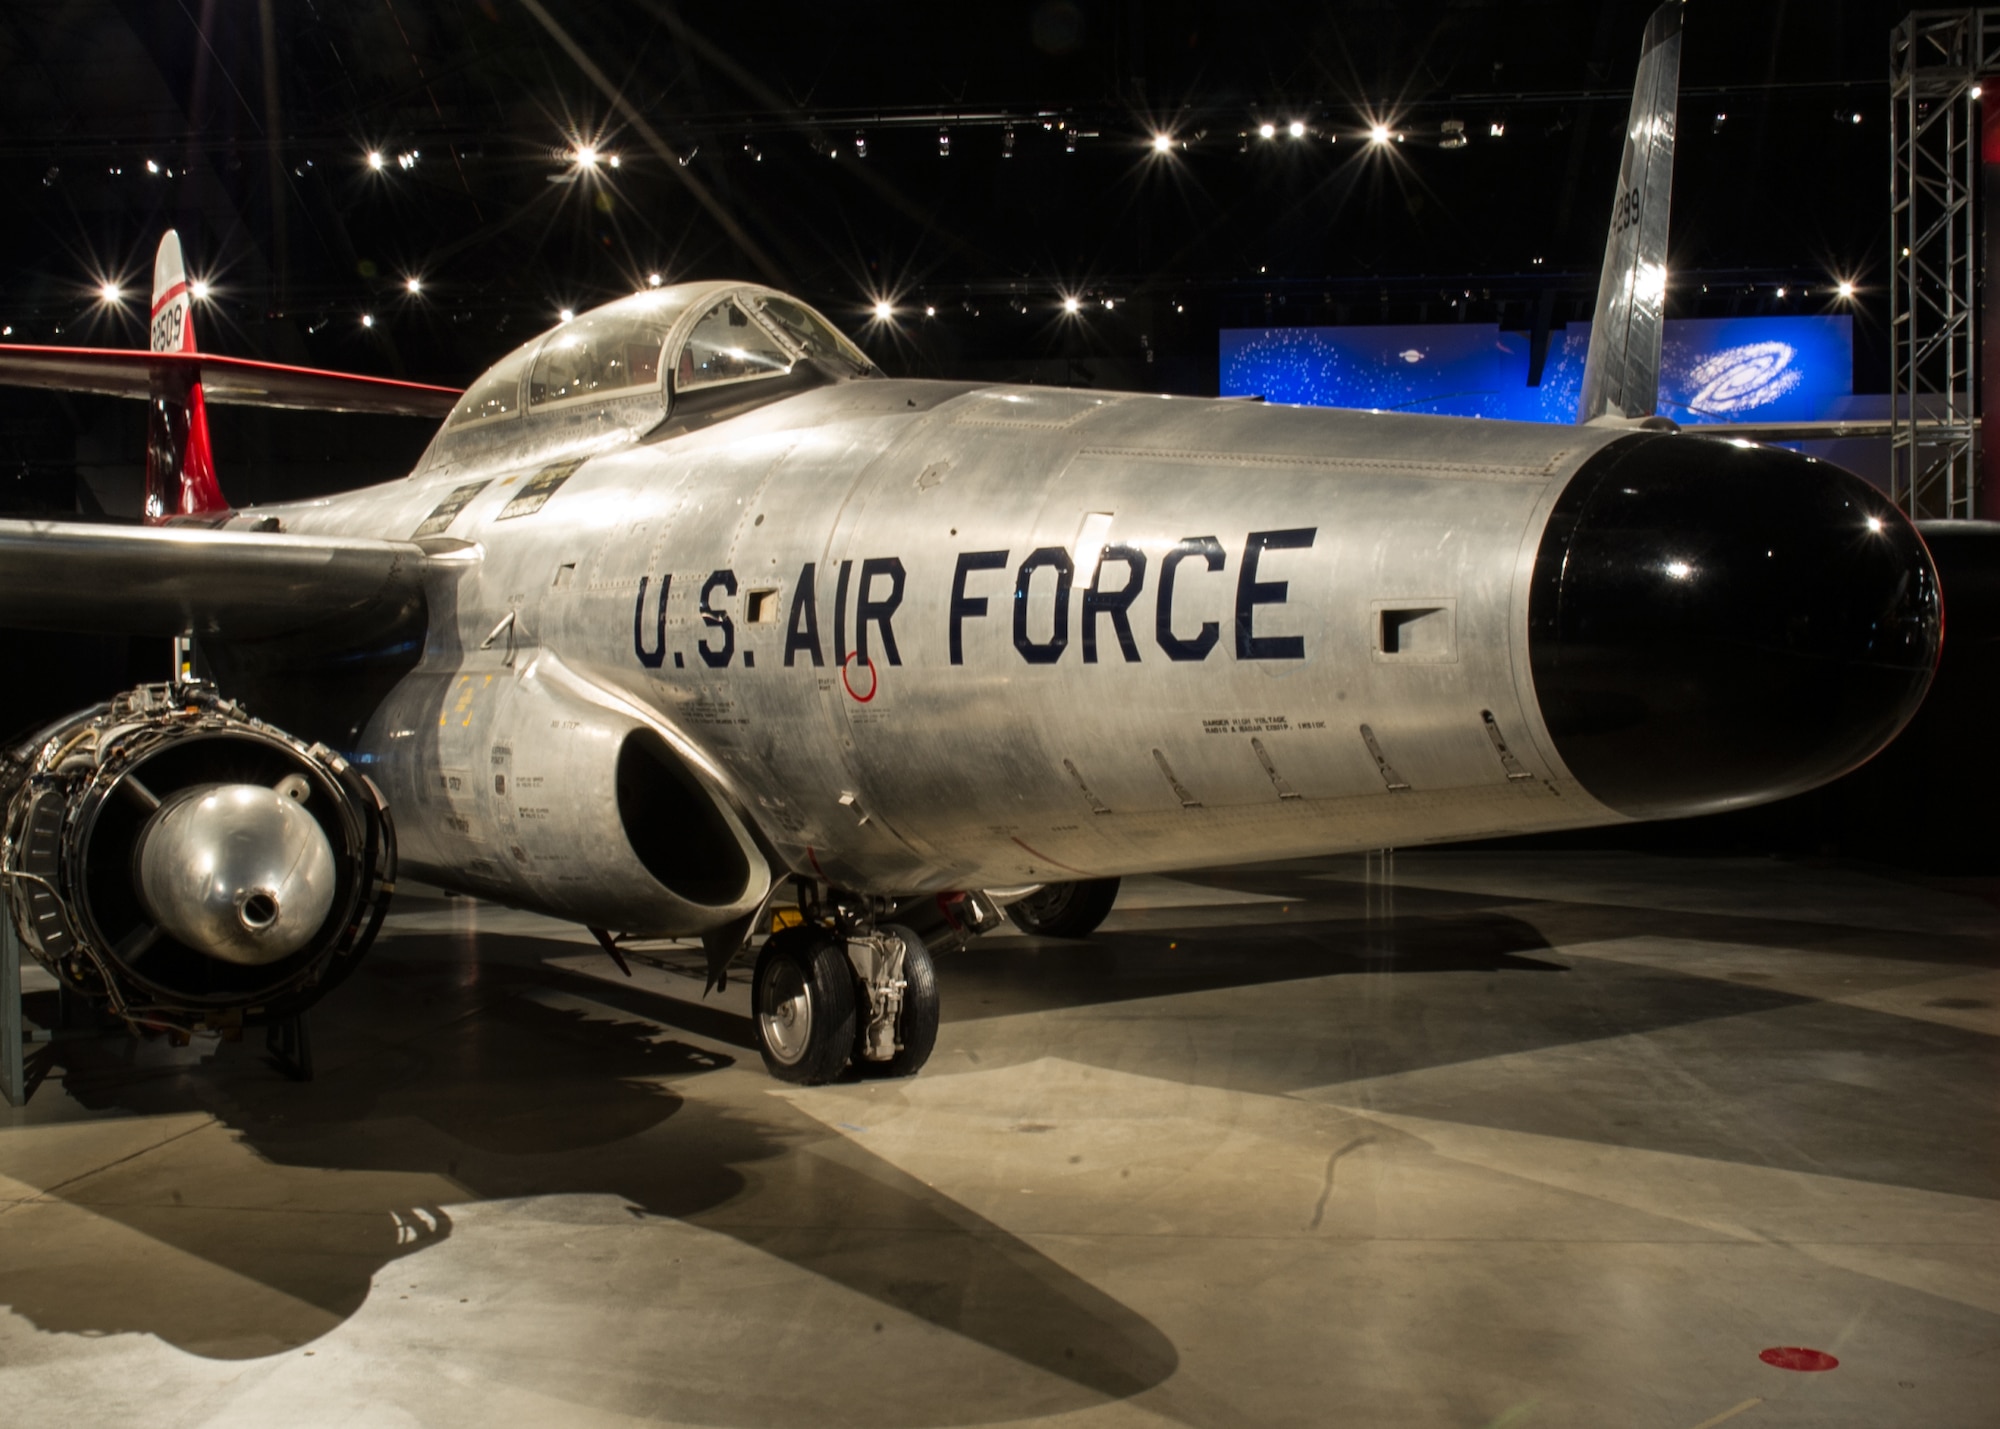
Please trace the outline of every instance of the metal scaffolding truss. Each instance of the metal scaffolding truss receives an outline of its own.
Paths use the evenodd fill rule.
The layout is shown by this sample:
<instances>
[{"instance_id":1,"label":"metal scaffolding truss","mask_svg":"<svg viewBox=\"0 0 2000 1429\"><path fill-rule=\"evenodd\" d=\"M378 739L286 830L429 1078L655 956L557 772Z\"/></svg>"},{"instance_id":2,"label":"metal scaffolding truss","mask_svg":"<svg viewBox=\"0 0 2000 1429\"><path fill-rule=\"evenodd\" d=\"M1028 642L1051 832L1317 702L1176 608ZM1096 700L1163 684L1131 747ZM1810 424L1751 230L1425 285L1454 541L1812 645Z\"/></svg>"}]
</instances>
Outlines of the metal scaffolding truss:
<instances>
[{"instance_id":1,"label":"metal scaffolding truss","mask_svg":"<svg viewBox=\"0 0 2000 1429\"><path fill-rule=\"evenodd\" d=\"M1892 498L1912 518L1968 518L1973 516L1977 451L1978 237L1976 207L1979 119L1975 89L1981 75L2000 71L2000 6L1946 11L1914 11L1891 32L1892 237L1891 318L1892 350Z\"/></svg>"}]
</instances>

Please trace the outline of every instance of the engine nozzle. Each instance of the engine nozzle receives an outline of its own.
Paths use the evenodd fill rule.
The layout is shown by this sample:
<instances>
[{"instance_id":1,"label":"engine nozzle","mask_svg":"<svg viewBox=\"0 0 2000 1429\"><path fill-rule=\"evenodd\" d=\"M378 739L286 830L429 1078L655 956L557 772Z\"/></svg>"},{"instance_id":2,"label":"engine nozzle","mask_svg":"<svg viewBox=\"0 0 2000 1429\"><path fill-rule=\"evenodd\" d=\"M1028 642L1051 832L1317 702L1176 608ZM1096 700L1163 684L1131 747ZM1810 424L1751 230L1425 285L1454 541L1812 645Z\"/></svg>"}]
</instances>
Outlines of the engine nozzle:
<instances>
[{"instance_id":1,"label":"engine nozzle","mask_svg":"<svg viewBox=\"0 0 2000 1429\"><path fill-rule=\"evenodd\" d=\"M191 949L228 963L251 967L278 961L302 949L322 928L336 895L336 858L325 831L304 804L311 790L306 780L294 774L273 787L244 783L199 785L171 795L147 820L133 852L137 889L148 912L163 932Z\"/></svg>"}]
</instances>

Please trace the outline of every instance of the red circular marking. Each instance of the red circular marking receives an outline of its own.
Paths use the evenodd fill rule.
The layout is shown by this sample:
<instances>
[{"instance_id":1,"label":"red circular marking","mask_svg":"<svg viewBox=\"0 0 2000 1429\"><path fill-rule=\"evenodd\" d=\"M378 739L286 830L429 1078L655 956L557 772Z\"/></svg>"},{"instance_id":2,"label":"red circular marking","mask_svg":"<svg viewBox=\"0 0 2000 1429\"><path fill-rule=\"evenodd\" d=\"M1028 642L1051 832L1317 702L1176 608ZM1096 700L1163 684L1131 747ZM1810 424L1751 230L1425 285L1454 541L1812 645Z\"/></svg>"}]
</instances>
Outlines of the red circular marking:
<instances>
[{"instance_id":1,"label":"red circular marking","mask_svg":"<svg viewBox=\"0 0 2000 1429\"><path fill-rule=\"evenodd\" d=\"M1830 1354L1809 1348L1795 1347L1772 1347L1762 1351L1758 1357L1765 1363L1786 1370L1805 1372L1816 1372L1830 1370L1838 1366L1839 1360Z\"/></svg>"},{"instance_id":2,"label":"red circular marking","mask_svg":"<svg viewBox=\"0 0 2000 1429\"><path fill-rule=\"evenodd\" d=\"M871 687L865 696L856 692L849 681L848 668L861 658L857 652L849 654L841 669L841 677L844 688L850 697L861 703L868 703L874 698L879 688L879 674L870 657L863 662L871 674Z\"/></svg>"}]
</instances>

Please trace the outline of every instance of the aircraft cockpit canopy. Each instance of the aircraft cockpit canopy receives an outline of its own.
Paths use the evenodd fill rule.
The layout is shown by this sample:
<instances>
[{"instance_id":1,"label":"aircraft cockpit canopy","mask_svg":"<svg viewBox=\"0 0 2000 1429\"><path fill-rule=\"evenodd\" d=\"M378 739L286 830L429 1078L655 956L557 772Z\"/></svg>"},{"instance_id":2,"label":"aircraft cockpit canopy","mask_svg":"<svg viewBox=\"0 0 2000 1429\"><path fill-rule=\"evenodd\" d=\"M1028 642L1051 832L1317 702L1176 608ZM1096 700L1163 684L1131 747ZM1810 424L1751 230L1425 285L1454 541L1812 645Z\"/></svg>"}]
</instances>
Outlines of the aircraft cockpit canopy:
<instances>
[{"instance_id":1,"label":"aircraft cockpit canopy","mask_svg":"<svg viewBox=\"0 0 2000 1429\"><path fill-rule=\"evenodd\" d=\"M585 447L604 448L645 436L673 417L694 424L828 382L879 374L860 349L811 308L778 292L751 285L701 282L647 290L577 316L507 355L469 386L435 440L424 469L484 463L491 458L538 460Z\"/></svg>"},{"instance_id":2,"label":"aircraft cockpit canopy","mask_svg":"<svg viewBox=\"0 0 2000 1429\"><path fill-rule=\"evenodd\" d=\"M659 389L661 348L671 330L673 314L655 308L621 312L622 303L568 321L543 341L529 372L526 401L530 410L581 401L598 401Z\"/></svg>"}]
</instances>

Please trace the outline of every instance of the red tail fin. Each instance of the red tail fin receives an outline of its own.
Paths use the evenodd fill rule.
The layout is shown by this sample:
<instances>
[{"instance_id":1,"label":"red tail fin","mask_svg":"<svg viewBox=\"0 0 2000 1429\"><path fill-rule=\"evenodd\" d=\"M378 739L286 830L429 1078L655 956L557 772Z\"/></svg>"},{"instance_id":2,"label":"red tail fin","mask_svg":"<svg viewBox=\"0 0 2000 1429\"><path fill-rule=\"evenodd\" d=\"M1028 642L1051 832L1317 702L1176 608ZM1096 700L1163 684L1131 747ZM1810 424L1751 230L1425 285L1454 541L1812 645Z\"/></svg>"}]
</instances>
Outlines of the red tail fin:
<instances>
[{"instance_id":1,"label":"red tail fin","mask_svg":"<svg viewBox=\"0 0 2000 1429\"><path fill-rule=\"evenodd\" d=\"M216 481L199 370L177 363L170 369L164 364L153 367L149 410L146 475L146 520L155 525L176 516L225 511L230 508ZM151 311L150 350L154 352L194 352L195 346L191 314L191 296L177 234L170 229L163 237L156 258Z\"/></svg>"}]
</instances>

